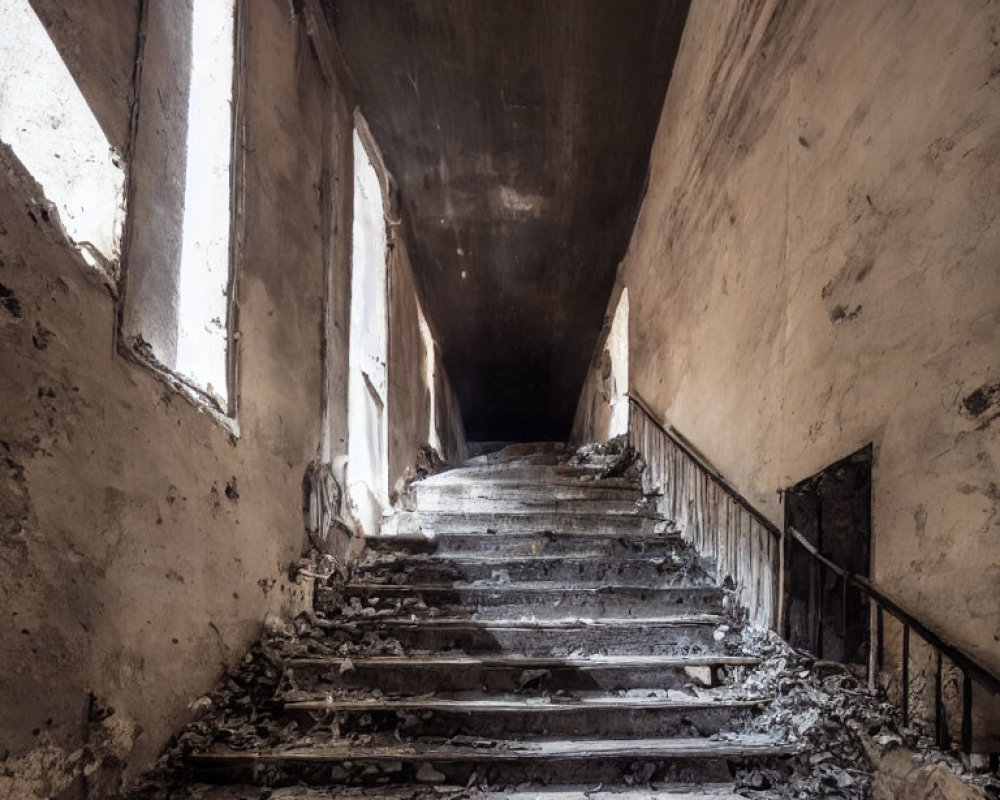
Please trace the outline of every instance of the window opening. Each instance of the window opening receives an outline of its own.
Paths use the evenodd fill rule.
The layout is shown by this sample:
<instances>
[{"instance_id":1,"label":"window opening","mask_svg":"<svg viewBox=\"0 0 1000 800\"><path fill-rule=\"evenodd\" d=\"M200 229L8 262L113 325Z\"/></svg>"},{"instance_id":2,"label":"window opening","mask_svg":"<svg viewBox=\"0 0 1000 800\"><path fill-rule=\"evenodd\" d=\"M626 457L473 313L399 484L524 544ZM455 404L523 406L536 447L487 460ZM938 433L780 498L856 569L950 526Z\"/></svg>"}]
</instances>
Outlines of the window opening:
<instances>
[{"instance_id":1,"label":"window opening","mask_svg":"<svg viewBox=\"0 0 1000 800\"><path fill-rule=\"evenodd\" d=\"M108 266L119 259L123 208L124 172L120 157L115 153L42 23L27 0L0 0L0 141L9 146L58 211L64 229L90 266Z\"/></svg>"},{"instance_id":2,"label":"window opening","mask_svg":"<svg viewBox=\"0 0 1000 800\"><path fill-rule=\"evenodd\" d=\"M352 281L348 396L349 430L347 478L349 495L355 516L365 533L378 533L382 512L388 508L388 437L386 417L388 316L387 311L387 238L381 181L359 132L355 130L353 139L354 157L354 214L352 230Z\"/></svg>"},{"instance_id":3,"label":"window opening","mask_svg":"<svg viewBox=\"0 0 1000 800\"><path fill-rule=\"evenodd\" d=\"M140 111L133 163L134 189L131 201L126 292L121 329L128 344L148 362L173 374L224 413L233 414L229 383L230 349L229 311L234 269L231 252L233 206L234 96L236 52L236 0L195 0L185 3L150 4L144 60L158 68L143 70L140 91Z\"/></svg>"},{"instance_id":4,"label":"window opening","mask_svg":"<svg viewBox=\"0 0 1000 800\"><path fill-rule=\"evenodd\" d=\"M218 399L224 409L228 399L228 334L227 323L230 282L231 178L232 149L232 100L234 57L234 0L196 0L193 8L191 74L188 104L187 163L185 181L183 232L178 291L179 318L175 370Z\"/></svg>"}]
</instances>

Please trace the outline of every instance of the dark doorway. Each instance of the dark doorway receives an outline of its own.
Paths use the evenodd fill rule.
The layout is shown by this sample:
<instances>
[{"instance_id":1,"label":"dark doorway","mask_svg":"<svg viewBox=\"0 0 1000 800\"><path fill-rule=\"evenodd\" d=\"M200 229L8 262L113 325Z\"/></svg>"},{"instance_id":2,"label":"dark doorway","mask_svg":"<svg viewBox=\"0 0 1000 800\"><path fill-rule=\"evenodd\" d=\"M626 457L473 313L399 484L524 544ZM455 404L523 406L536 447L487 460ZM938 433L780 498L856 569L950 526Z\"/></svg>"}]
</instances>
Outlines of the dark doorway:
<instances>
[{"instance_id":1,"label":"dark doorway","mask_svg":"<svg viewBox=\"0 0 1000 800\"><path fill-rule=\"evenodd\" d=\"M829 560L855 574L868 577L871 547L871 486L872 448L870 444L785 491L785 523L800 532ZM810 651L820 658L847 663L866 663L869 643L869 615L866 600L856 588L846 586L840 576L820 566L804 549L793 545L786 552L787 596L786 638L792 645Z\"/></svg>"}]
</instances>

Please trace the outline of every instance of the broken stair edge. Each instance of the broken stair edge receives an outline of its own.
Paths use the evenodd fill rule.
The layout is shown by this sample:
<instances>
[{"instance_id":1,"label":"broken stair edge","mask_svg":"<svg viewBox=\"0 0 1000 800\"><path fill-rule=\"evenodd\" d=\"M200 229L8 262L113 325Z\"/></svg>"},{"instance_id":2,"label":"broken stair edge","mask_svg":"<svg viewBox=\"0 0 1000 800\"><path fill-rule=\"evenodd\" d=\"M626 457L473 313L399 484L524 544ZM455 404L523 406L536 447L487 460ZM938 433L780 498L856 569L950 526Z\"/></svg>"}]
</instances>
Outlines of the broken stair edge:
<instances>
[{"instance_id":1,"label":"broken stair edge","mask_svg":"<svg viewBox=\"0 0 1000 800\"><path fill-rule=\"evenodd\" d=\"M722 740L699 738L633 739L576 739L532 741L485 740L466 745L413 743L394 746L366 746L347 743L276 749L239 751L221 747L208 751L191 753L186 759L193 765L272 764L302 762L351 763L427 763L553 761L574 761L594 759L667 761L677 759L725 759L778 758L798 755L803 749L798 743L782 742L761 734L740 734Z\"/></svg>"},{"instance_id":2,"label":"broken stair edge","mask_svg":"<svg viewBox=\"0 0 1000 800\"><path fill-rule=\"evenodd\" d=\"M707 653L705 654L681 655L676 654L610 655L596 654L584 656L571 656L559 657L446 655L436 656L295 656L284 661L288 667L335 667L340 669L363 665L369 667L429 667L454 668L479 666L492 668L533 669L568 667L576 669L630 667L713 667L717 666L750 667L760 664L759 657Z\"/></svg>"},{"instance_id":3,"label":"broken stair edge","mask_svg":"<svg viewBox=\"0 0 1000 800\"><path fill-rule=\"evenodd\" d=\"M339 786L333 787L311 787L303 786L272 788L241 784L224 786L204 784L194 786L176 800L525 800L746 800L743 796L734 793L732 784L680 785L642 788L585 786L552 786L530 790L516 789L512 790L484 789L445 785L427 786L379 787L375 788ZM754 793L757 800L766 800L769 795Z\"/></svg>"},{"instance_id":4,"label":"broken stair edge","mask_svg":"<svg viewBox=\"0 0 1000 800\"><path fill-rule=\"evenodd\" d=\"M324 712L441 711L461 713L570 713L582 711L604 711L619 712L642 711L668 711L685 712L703 710L738 710L760 708L771 701L770 697L701 698L625 697L608 694L591 697L555 697L542 699L525 697L508 699L424 697L407 697L356 699L328 698L285 702L284 708L288 711Z\"/></svg>"}]
</instances>

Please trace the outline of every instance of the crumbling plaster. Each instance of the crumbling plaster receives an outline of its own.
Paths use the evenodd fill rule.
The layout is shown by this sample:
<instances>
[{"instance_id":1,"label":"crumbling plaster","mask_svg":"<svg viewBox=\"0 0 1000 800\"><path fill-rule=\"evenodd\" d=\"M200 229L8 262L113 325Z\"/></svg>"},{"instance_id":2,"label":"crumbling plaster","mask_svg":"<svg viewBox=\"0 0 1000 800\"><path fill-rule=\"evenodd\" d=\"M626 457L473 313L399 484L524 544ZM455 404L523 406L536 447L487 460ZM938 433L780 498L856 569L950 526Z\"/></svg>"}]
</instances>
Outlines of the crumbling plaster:
<instances>
[{"instance_id":1,"label":"crumbling plaster","mask_svg":"<svg viewBox=\"0 0 1000 800\"><path fill-rule=\"evenodd\" d=\"M320 443L324 288L321 198L326 87L301 28L284 1L248 2L246 244L239 280L241 405L239 438L141 366L118 355L114 338L116 303L95 272L78 260L61 236L55 216L40 213L39 188L5 149L0 196L0 473L0 607L8 623L0 628L0 753L4 754L0 796L110 797L124 774L127 779L147 765L190 712L189 706L256 637L267 614L297 608L300 590L285 577L303 548L302 476ZM114 14L87 13L76 22L81 49L116 35L132 41L112 49L133 58L136 26ZM91 83L108 87L106 101L127 128L128 102L115 76L96 76Z\"/></svg>"},{"instance_id":2,"label":"crumbling plaster","mask_svg":"<svg viewBox=\"0 0 1000 800\"><path fill-rule=\"evenodd\" d=\"M630 351L631 386L702 451L721 472L777 523L782 517L779 491L870 442L874 443L872 576L890 595L995 670L1000 669L1000 228L1000 5L995 2L793 3L765 0L726 5L700 0L693 3L653 149L648 192L619 275L631 298Z\"/></svg>"}]
</instances>

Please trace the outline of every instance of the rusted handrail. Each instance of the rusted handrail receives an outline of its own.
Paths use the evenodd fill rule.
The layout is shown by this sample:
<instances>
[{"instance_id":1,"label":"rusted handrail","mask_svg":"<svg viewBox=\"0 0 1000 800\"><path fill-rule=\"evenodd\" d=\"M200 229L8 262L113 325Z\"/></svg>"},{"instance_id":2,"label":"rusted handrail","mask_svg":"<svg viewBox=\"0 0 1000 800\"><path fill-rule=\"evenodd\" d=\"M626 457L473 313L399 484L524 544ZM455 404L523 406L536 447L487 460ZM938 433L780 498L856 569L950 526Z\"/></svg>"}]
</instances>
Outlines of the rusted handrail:
<instances>
[{"instance_id":1,"label":"rusted handrail","mask_svg":"<svg viewBox=\"0 0 1000 800\"><path fill-rule=\"evenodd\" d=\"M720 580L731 579L735 602L748 610L752 623L777 629L781 615L779 594L782 538L779 529L759 512L680 434L667 428L636 393L630 393L629 444L642 454L650 479L658 486L664 513L672 518L701 555L713 562Z\"/></svg>"},{"instance_id":2,"label":"rusted handrail","mask_svg":"<svg viewBox=\"0 0 1000 800\"><path fill-rule=\"evenodd\" d=\"M870 633L869 677L873 679L884 667L886 649L884 639L884 613L892 616L902 625L902 652L900 662L902 678L901 706L905 724L910 720L910 633L916 633L934 652L937 666L934 686L935 728L938 745L947 750L952 742L947 729L943 695L944 658L962 673L960 749L971 754L973 745L973 683L994 695L1000 695L1000 677L960 648L946 640L899 605L865 577L849 571L826 557L797 529L788 525L783 532L766 518L707 461L682 435L664 425L639 394L630 391L627 398L640 415L630 415L628 443L642 454L652 478L658 482L677 520L702 553L716 559L720 577L729 573L736 583L737 601L749 610L752 619L784 633L784 610L787 605L787 550L794 545L807 552L816 567L838 576L843 584L843 632L846 637L848 587L853 587L869 600L876 614L876 631ZM816 614L820 631L822 627L822 598ZM992 754L991 767L996 770L997 756ZM820 652L823 640L818 637Z\"/></svg>"},{"instance_id":3,"label":"rusted handrail","mask_svg":"<svg viewBox=\"0 0 1000 800\"><path fill-rule=\"evenodd\" d=\"M717 470L679 433L664 426L659 420L648 404L635 391L628 391L627 396L645 415L652 424L656 427L691 459L721 488L764 528L776 538L781 538L781 530L762 514Z\"/></svg>"},{"instance_id":4,"label":"rusted handrail","mask_svg":"<svg viewBox=\"0 0 1000 800\"><path fill-rule=\"evenodd\" d=\"M961 730L961 750L971 754L973 746L972 715L973 702L972 683L976 683L994 695L1000 695L1000 676L995 674L959 647L950 643L911 614L871 583L869 579L841 567L823 555L795 527L787 526L786 535L807 553L816 563L840 576L844 583L844 592L848 586L853 586L869 599L876 608L878 621L875 642L876 664L880 670L884 663L883 612L887 612L903 625L901 668L902 677L901 706L905 725L909 723L909 671L910 631L915 632L936 654L936 666L934 702L935 711L934 720L937 744L944 749L950 747L950 738L947 733L942 688L942 657L947 657L963 674ZM842 622L846 627L846 616Z\"/></svg>"}]
</instances>

